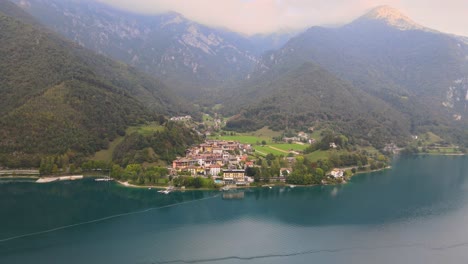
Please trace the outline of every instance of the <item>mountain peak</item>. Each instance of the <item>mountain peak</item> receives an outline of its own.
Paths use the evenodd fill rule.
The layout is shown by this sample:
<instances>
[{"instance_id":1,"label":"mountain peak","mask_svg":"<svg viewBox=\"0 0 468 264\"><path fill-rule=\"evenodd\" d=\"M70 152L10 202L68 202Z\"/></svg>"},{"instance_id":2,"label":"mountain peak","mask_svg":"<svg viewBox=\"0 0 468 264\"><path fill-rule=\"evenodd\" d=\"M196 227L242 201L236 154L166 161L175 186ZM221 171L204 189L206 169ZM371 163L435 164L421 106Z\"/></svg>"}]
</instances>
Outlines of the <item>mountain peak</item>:
<instances>
[{"instance_id":1,"label":"mountain peak","mask_svg":"<svg viewBox=\"0 0 468 264\"><path fill-rule=\"evenodd\" d=\"M383 6L379 6L373 9L363 16L360 19L385 21L384 22L389 25L395 27L401 30L412 30L417 29L421 30L425 28L412 20L407 16L398 10L390 6L385 5Z\"/></svg>"}]
</instances>

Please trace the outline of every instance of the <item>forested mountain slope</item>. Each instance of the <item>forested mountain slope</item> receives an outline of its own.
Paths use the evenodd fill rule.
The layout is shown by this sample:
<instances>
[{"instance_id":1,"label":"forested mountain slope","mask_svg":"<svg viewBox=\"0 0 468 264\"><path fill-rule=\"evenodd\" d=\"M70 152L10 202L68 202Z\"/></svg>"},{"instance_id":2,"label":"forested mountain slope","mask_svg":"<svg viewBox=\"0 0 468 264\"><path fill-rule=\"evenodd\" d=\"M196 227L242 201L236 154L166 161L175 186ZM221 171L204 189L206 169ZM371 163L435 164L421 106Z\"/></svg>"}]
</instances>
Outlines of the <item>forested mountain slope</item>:
<instances>
[{"instance_id":1,"label":"forested mountain slope","mask_svg":"<svg viewBox=\"0 0 468 264\"><path fill-rule=\"evenodd\" d=\"M241 113L230 120L227 124L228 129L240 131L254 130L264 126L269 126L274 129L280 130L287 129L300 129L305 130L309 127L322 123L327 124L336 131L352 137L357 141L369 142L380 147L389 142L403 142L403 138L409 137L410 126L409 117L395 110L385 102L354 87L348 82L341 80L321 67L311 63L305 63L300 66L281 73L269 75L253 84L248 91L242 91L239 95L228 100L227 105L231 102L244 101L245 105ZM238 107L234 105L234 110Z\"/></svg>"},{"instance_id":2,"label":"forested mountain slope","mask_svg":"<svg viewBox=\"0 0 468 264\"><path fill-rule=\"evenodd\" d=\"M281 83L284 98L299 91L294 83L295 79L284 75L292 69L300 68L304 63L311 63L321 66L331 74L346 81L358 91L386 103L380 105L384 108L389 107L402 116L401 122L411 124L401 135L418 134L429 130L442 134L459 143L467 143L468 105L468 47L462 38L428 29L417 24L407 17L391 7L383 6L375 9L347 25L337 28L313 27L292 39L281 49L265 54L252 75L252 79L238 86L239 93L247 95L239 97L238 102L250 102L252 87L256 87L256 95L265 96L270 93L267 87L278 87ZM291 105L307 105L306 100L298 101L290 100ZM313 87L315 79L307 81L303 79L305 87ZM228 113L234 113L239 110L226 103ZM258 101L248 104L252 108L257 106ZM292 113L285 108L281 108L284 114ZM290 80L276 82L278 78ZM328 87L324 79L322 87ZM306 78L301 75L296 78ZM319 79L323 77L314 76Z\"/></svg>"},{"instance_id":3,"label":"forested mountain slope","mask_svg":"<svg viewBox=\"0 0 468 264\"><path fill-rule=\"evenodd\" d=\"M81 155L87 155L106 146L109 140L123 134L126 127L146 121L163 119L160 114L182 111L175 99L163 84L136 71L130 67L95 54L59 37L38 25L31 24L34 20L10 2L2 1L0 5L0 87L0 151L0 163L10 166L37 166L40 156L62 154L68 151Z\"/></svg>"},{"instance_id":4,"label":"forested mountain slope","mask_svg":"<svg viewBox=\"0 0 468 264\"><path fill-rule=\"evenodd\" d=\"M275 47L285 42L283 35L267 36L256 36L251 39L243 35L228 30L208 27L189 20L177 13L168 13L157 15L145 15L122 11L94 0L15 0L17 4L49 28L75 42L99 53L124 62L159 78L172 87L182 96L190 98L246 78L257 62L258 55L265 50Z\"/></svg>"}]
</instances>

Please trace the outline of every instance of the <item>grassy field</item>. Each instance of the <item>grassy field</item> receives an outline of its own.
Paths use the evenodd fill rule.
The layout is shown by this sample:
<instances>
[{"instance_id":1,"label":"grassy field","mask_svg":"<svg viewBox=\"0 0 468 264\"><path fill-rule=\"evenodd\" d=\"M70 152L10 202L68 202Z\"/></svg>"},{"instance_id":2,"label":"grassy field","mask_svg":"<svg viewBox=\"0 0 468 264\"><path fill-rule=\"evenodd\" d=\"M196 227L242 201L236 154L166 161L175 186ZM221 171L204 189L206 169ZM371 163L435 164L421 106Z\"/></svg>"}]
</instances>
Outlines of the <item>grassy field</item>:
<instances>
[{"instance_id":1,"label":"grassy field","mask_svg":"<svg viewBox=\"0 0 468 264\"><path fill-rule=\"evenodd\" d=\"M104 161L108 162L112 161L112 155L116 147L123 141L124 137L120 136L119 136L110 143L108 149L104 149L97 152L95 154L91 159L93 160L100 161Z\"/></svg>"},{"instance_id":2,"label":"grassy field","mask_svg":"<svg viewBox=\"0 0 468 264\"><path fill-rule=\"evenodd\" d=\"M314 132L310 134L310 137L318 141L319 141L323 138L322 137L320 134L323 132L320 130L315 130Z\"/></svg>"},{"instance_id":3,"label":"grassy field","mask_svg":"<svg viewBox=\"0 0 468 264\"><path fill-rule=\"evenodd\" d=\"M258 154L265 155L269 154L278 155L284 155L284 156L288 155L291 150L296 151L301 151L305 149L309 145L307 145L280 143L271 144L271 139L266 137L251 136L243 135L238 135L234 136L219 136L214 138L224 140L231 140L253 145L254 149L260 153ZM264 146L256 144L259 143L264 139L268 144Z\"/></svg>"},{"instance_id":4,"label":"grassy field","mask_svg":"<svg viewBox=\"0 0 468 264\"><path fill-rule=\"evenodd\" d=\"M427 152L430 154L462 154L462 153L458 148L454 147L440 147L438 148L433 148L427 149Z\"/></svg>"},{"instance_id":5,"label":"grassy field","mask_svg":"<svg viewBox=\"0 0 468 264\"><path fill-rule=\"evenodd\" d=\"M309 146L311 145L307 144L304 144L304 145L292 143L292 144L285 143L283 144L270 144L269 146L273 147L286 151L291 151L289 150L298 151L302 151L308 147Z\"/></svg>"},{"instance_id":6,"label":"grassy field","mask_svg":"<svg viewBox=\"0 0 468 264\"><path fill-rule=\"evenodd\" d=\"M237 141L241 143L250 144L254 145L258 142L260 142L263 140L268 140L265 138L261 138L253 136L236 135L234 136L220 136L212 137L212 139L227 140Z\"/></svg>"},{"instance_id":7,"label":"grassy field","mask_svg":"<svg viewBox=\"0 0 468 264\"><path fill-rule=\"evenodd\" d=\"M368 153L376 155L380 154L380 152L375 148L371 146L366 147L362 147L358 146L357 149L362 151L366 151Z\"/></svg>"},{"instance_id":8,"label":"grassy field","mask_svg":"<svg viewBox=\"0 0 468 264\"><path fill-rule=\"evenodd\" d=\"M306 155L304 156L306 157L310 160L314 162L320 160L327 159L331 153L332 152L327 151L320 150L313 152Z\"/></svg>"},{"instance_id":9,"label":"grassy field","mask_svg":"<svg viewBox=\"0 0 468 264\"><path fill-rule=\"evenodd\" d=\"M427 132L418 136L417 142L418 148L421 151L430 154L441 154L443 155L448 154L446 155L455 154L463 154L459 147L454 145L438 146L438 144L440 144L444 142L444 140L439 136L431 132Z\"/></svg>"},{"instance_id":10,"label":"grassy field","mask_svg":"<svg viewBox=\"0 0 468 264\"><path fill-rule=\"evenodd\" d=\"M258 153L263 156L265 156L271 153L272 154L276 156L280 156L281 155L285 156L289 153L285 152L271 148L267 145L263 146L256 146L254 147L257 153Z\"/></svg>"},{"instance_id":11,"label":"grassy field","mask_svg":"<svg viewBox=\"0 0 468 264\"><path fill-rule=\"evenodd\" d=\"M268 127L264 127L254 132L244 133L244 135L246 135L255 136L261 138L269 138L271 141L271 138L281 136L283 132L284 131L274 131L268 128Z\"/></svg>"},{"instance_id":12,"label":"grassy field","mask_svg":"<svg viewBox=\"0 0 468 264\"><path fill-rule=\"evenodd\" d=\"M267 142L268 144L272 143L272 139L273 137L277 137L282 135L282 131L275 131L271 130L266 127L265 127L261 129L253 132L243 133L235 133L235 135L229 136L217 136L211 137L212 139L227 140L232 140L240 142L240 143L253 144L259 143L263 141L263 140Z\"/></svg>"},{"instance_id":13,"label":"grassy field","mask_svg":"<svg viewBox=\"0 0 468 264\"><path fill-rule=\"evenodd\" d=\"M206 114L203 114L202 117L202 121L204 122L208 122L213 120L213 119L210 115Z\"/></svg>"},{"instance_id":14,"label":"grassy field","mask_svg":"<svg viewBox=\"0 0 468 264\"><path fill-rule=\"evenodd\" d=\"M237 133L231 136L219 136L211 137L212 139L227 140L237 141L241 143L249 144L253 145L258 153L264 156L268 154L279 155L288 155L290 151L302 151L308 147L308 144L304 144L304 145L292 143L293 144L285 143L274 143L272 140L273 137L277 137L282 135L283 131L274 131L266 127L261 129L254 132L242 133ZM259 145L263 140L268 144L264 146Z\"/></svg>"},{"instance_id":15,"label":"grassy field","mask_svg":"<svg viewBox=\"0 0 468 264\"><path fill-rule=\"evenodd\" d=\"M160 131L161 131L165 128L164 127L155 122L151 122L151 123L139 126L130 127L126 130L126 134L131 134L135 132L139 132L137 133L147 136L145 135L150 135L155 132Z\"/></svg>"},{"instance_id":16,"label":"grassy field","mask_svg":"<svg viewBox=\"0 0 468 264\"><path fill-rule=\"evenodd\" d=\"M431 132L427 132L427 133L420 135L419 136L419 140L421 140L423 145L428 145L438 143L443 141L444 140L437 135Z\"/></svg>"}]
</instances>

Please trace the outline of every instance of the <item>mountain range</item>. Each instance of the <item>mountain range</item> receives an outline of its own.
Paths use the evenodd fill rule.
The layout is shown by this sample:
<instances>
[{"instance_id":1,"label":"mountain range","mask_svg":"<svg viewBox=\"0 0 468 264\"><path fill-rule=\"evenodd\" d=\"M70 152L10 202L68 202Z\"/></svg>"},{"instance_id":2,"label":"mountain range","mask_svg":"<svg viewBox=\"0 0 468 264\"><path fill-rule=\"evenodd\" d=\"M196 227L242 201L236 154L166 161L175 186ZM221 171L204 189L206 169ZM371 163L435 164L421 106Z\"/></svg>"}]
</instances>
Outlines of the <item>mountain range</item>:
<instances>
[{"instance_id":1,"label":"mountain range","mask_svg":"<svg viewBox=\"0 0 468 264\"><path fill-rule=\"evenodd\" d=\"M239 107L229 107L228 112L232 114L244 109L242 116L251 118L255 117L256 109L264 106L263 101L268 101L272 95L268 90L276 86L276 95L295 96L296 92L304 89L311 93L316 93L316 86L312 81L305 83L294 83L290 72L298 69L303 70L305 64L312 63L364 93L375 102L385 102L373 105L385 108L387 106L400 113L397 120L410 125L400 130L401 136L409 133L417 134L429 129L445 134L454 132L453 127L457 128L456 137L462 141L467 140L468 68L468 47L461 38L435 31L419 25L397 10L387 6L377 8L348 24L338 28L313 27L288 41L281 49L265 53L258 63L252 79L241 84L236 91L237 100L244 103ZM300 104L303 108L308 102L298 96L294 99L289 99L292 105ZM344 105L351 99L343 89L341 93L334 93L334 97L342 97ZM373 129L369 127L359 132L363 133ZM392 125L386 125L387 129L391 129ZM387 111L385 115L394 115ZM291 110L282 112L290 114ZM376 113L380 111L369 109ZM255 90L254 97L251 90ZM264 116L258 118L265 120Z\"/></svg>"},{"instance_id":2,"label":"mountain range","mask_svg":"<svg viewBox=\"0 0 468 264\"><path fill-rule=\"evenodd\" d=\"M207 108L222 105L220 112L230 117L226 129L238 131L250 131L266 126L276 130L302 130L319 124L350 137L351 142L363 145L370 144L380 148L393 141L404 147L412 135L432 131L457 144L468 146L468 45L465 37L442 33L420 25L397 10L387 6L378 7L348 24L334 28L314 26L297 35L275 34L265 36L246 36L223 29L213 28L191 21L176 13L141 15L119 10L92 0L14 0L17 6L5 0L0 4L1 32L0 94L4 99L0 106L1 122L0 161L14 157L16 162L29 159L33 156L65 152L71 150L88 155L101 148L131 125L178 113L199 114L193 100Z\"/></svg>"},{"instance_id":3,"label":"mountain range","mask_svg":"<svg viewBox=\"0 0 468 264\"><path fill-rule=\"evenodd\" d=\"M101 3L91 0L16 0L16 3L52 30L85 47L99 53L124 62L160 79L169 85L179 93L188 98L200 96L200 92L226 86L236 81L245 79L257 63L258 56L266 50L278 48L288 40L288 35L274 34L265 36L259 35L249 37L223 29L211 28L186 19L181 15L173 12L153 16L143 15L122 11Z\"/></svg>"}]
</instances>

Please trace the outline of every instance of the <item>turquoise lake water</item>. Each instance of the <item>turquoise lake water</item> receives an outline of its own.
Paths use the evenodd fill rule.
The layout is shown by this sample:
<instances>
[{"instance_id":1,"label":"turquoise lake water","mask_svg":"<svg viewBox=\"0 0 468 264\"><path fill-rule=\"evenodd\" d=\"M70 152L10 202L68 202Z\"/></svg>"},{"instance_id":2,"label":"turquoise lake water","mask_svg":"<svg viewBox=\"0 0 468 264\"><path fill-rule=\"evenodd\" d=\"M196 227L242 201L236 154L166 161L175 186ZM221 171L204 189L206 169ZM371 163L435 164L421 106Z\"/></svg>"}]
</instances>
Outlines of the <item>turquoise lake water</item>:
<instances>
[{"instance_id":1,"label":"turquoise lake water","mask_svg":"<svg viewBox=\"0 0 468 264\"><path fill-rule=\"evenodd\" d=\"M88 179L82 181L41 184L0 180L0 263L168 263L407 263L468 263L468 157L426 157L418 156L395 160L392 170L355 176L349 184L338 186L263 188L225 194L214 191L189 191L182 193L160 194L155 190L125 188L114 183L98 182Z\"/></svg>"}]
</instances>

